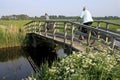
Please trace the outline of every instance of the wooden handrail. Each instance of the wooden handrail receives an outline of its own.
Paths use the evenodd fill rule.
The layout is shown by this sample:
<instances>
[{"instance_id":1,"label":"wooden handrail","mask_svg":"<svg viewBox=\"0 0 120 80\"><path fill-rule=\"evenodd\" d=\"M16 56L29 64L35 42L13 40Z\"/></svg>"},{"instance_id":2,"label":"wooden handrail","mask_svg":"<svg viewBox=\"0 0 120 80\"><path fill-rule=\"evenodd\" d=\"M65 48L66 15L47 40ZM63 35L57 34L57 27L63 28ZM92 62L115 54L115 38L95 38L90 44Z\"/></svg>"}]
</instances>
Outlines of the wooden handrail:
<instances>
[{"instance_id":1,"label":"wooden handrail","mask_svg":"<svg viewBox=\"0 0 120 80\"><path fill-rule=\"evenodd\" d=\"M80 24L76 22L74 22L67 20L51 20L47 21L41 20L42 21L37 20L39 21L31 21L25 24L27 31L31 33L32 31L32 33L36 33L38 32L41 36L43 32L44 33L46 38L47 36L50 32L48 31L50 30L47 30L48 25L51 26L50 24L52 24L53 30L52 28L52 32L51 34L54 36L52 37L54 41L57 35L58 36L59 36L58 34L56 35L56 33L61 33L56 31L61 29L62 31L63 29L64 44L65 44L67 39L67 35L69 35L70 33L71 37L71 42L70 42L71 44L69 45L73 46L74 39L76 39L76 37L74 36L79 35L86 35L88 37L87 42L87 46L90 46L91 32L94 31L98 32L99 33L97 37L95 38L100 39L100 35L105 34L106 39L105 40L107 43L109 38L111 39L111 42L112 46L110 47L114 48L115 45L114 40L120 40L120 34L112 32L113 31L109 31L109 24L120 26L120 24L110 23L112 22L100 21L94 21L98 23L97 27L93 27L85 25ZM98 27L100 27L100 23L106 23L106 29L102 29ZM81 32L82 27L86 28L88 31L88 33L85 33ZM69 32L69 33L67 32L68 30ZM76 33L77 30L77 35Z\"/></svg>"}]
</instances>

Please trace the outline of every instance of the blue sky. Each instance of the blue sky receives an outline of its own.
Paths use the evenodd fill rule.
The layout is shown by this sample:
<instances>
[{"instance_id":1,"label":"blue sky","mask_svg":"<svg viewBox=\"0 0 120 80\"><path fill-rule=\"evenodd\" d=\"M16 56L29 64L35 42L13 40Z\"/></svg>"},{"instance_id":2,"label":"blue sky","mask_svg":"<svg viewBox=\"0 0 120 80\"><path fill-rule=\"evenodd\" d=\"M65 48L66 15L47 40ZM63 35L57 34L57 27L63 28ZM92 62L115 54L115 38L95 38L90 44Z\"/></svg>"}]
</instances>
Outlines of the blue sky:
<instances>
[{"instance_id":1,"label":"blue sky","mask_svg":"<svg viewBox=\"0 0 120 80\"><path fill-rule=\"evenodd\" d=\"M87 6L88 8L91 12L93 16L119 16L120 18L120 0L0 0L0 18L3 15L21 14L26 14L30 16L39 16L44 15L45 11L46 12L50 15L57 15L74 16L79 16L82 10L83 6Z\"/></svg>"}]
</instances>

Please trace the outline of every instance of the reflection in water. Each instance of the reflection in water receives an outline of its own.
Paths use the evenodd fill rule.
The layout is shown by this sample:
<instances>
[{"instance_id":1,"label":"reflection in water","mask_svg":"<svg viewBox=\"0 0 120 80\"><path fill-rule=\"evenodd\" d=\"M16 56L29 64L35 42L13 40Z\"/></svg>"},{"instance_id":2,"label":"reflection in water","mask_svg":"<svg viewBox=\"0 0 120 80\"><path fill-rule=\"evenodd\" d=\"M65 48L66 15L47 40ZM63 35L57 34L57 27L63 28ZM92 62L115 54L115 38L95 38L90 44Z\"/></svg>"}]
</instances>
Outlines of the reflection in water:
<instances>
[{"instance_id":1,"label":"reflection in water","mask_svg":"<svg viewBox=\"0 0 120 80\"><path fill-rule=\"evenodd\" d=\"M32 48L27 49L27 51L34 62L38 67L42 66L40 65L47 62L49 65L50 66L55 59L56 61L57 56L55 52L54 53L54 49L48 46L48 44L46 45L45 43L44 45L40 45L35 48L31 47Z\"/></svg>"},{"instance_id":2,"label":"reflection in water","mask_svg":"<svg viewBox=\"0 0 120 80\"><path fill-rule=\"evenodd\" d=\"M0 80L2 79L9 80L20 80L27 77L32 75L33 73L34 75L34 71L31 66L28 60L27 59L26 55L20 47L16 47L14 48L0 49Z\"/></svg>"}]
</instances>

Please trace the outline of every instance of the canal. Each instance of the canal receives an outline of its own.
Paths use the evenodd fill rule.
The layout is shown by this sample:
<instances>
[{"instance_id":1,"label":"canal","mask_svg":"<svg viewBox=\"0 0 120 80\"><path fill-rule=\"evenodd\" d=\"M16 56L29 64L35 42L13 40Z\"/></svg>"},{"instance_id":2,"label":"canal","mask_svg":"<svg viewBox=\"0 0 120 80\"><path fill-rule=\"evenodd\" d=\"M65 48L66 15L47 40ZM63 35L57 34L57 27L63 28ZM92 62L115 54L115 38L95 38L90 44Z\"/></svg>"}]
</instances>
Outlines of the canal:
<instances>
[{"instance_id":1,"label":"canal","mask_svg":"<svg viewBox=\"0 0 120 80\"><path fill-rule=\"evenodd\" d=\"M34 75L34 71L29 62L27 58L29 55L20 48L22 47L14 47L12 48L4 48L0 49L0 80L20 80L29 76Z\"/></svg>"},{"instance_id":2,"label":"canal","mask_svg":"<svg viewBox=\"0 0 120 80\"><path fill-rule=\"evenodd\" d=\"M56 52L51 48L46 45L43 45L35 48L32 48L34 47L28 48L15 47L9 48L4 48L0 49L0 80L19 80L27 78L29 76L35 76L35 70L32 64L29 59L30 57L31 59L34 63L34 64L38 66L38 69L42 63L48 62L50 66L51 64L56 58Z\"/></svg>"}]
</instances>

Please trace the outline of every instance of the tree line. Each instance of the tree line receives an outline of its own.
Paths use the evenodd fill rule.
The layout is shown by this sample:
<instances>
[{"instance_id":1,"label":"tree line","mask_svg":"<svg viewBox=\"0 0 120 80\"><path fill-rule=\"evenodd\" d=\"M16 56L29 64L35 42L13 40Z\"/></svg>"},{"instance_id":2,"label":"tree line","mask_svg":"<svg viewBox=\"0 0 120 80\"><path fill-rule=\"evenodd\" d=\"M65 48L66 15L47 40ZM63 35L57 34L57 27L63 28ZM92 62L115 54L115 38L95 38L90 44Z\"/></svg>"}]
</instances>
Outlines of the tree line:
<instances>
[{"instance_id":1,"label":"tree line","mask_svg":"<svg viewBox=\"0 0 120 80\"><path fill-rule=\"evenodd\" d=\"M14 15L2 16L0 19L3 20L29 20L33 19L31 20L36 19L40 19L38 20L42 19L45 19L45 16L43 15L39 17L38 16L32 17L29 16L25 14L22 14L18 15ZM57 15L59 16L55 15L50 15L50 17L49 15L50 19L76 19L80 16L71 16ZM116 20L120 19L120 17L116 16L107 16L103 17L93 17L93 19L98 20Z\"/></svg>"}]
</instances>

